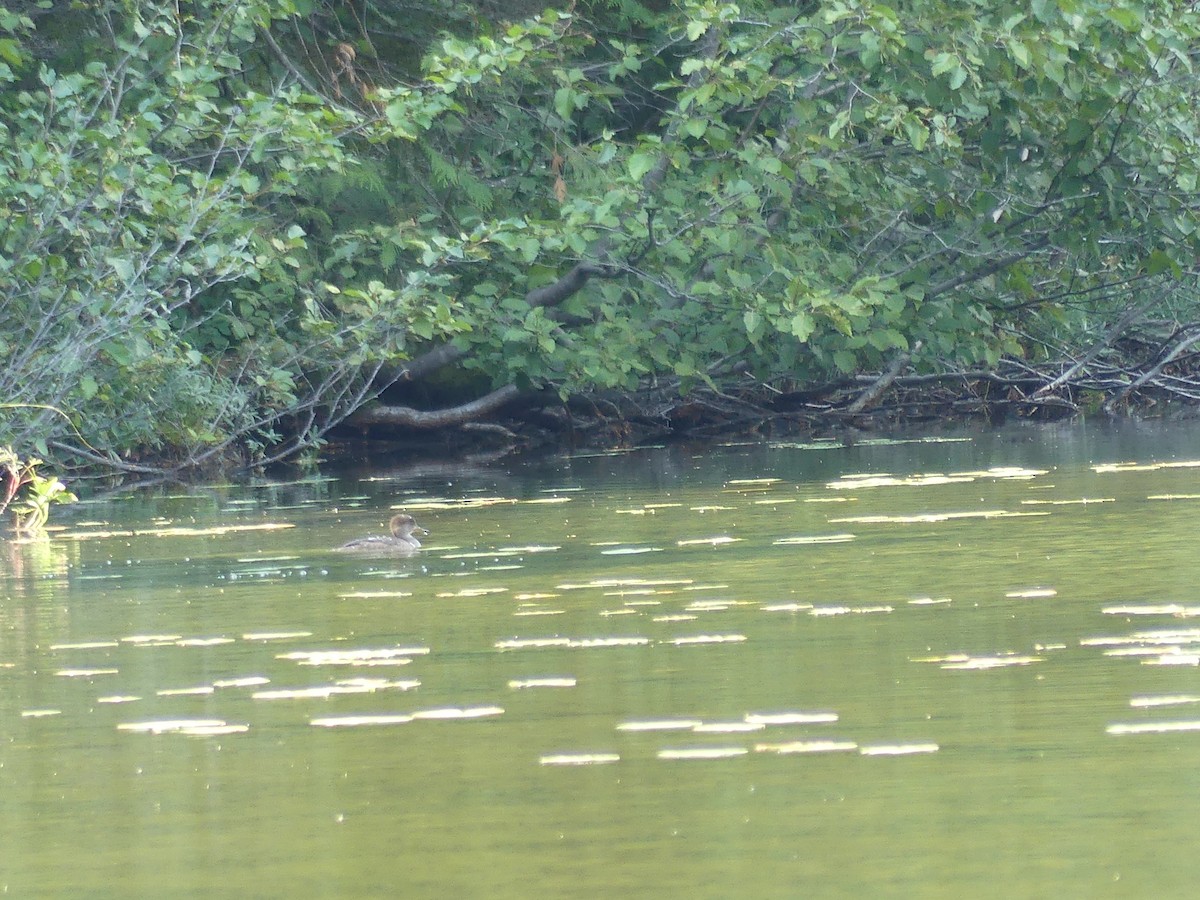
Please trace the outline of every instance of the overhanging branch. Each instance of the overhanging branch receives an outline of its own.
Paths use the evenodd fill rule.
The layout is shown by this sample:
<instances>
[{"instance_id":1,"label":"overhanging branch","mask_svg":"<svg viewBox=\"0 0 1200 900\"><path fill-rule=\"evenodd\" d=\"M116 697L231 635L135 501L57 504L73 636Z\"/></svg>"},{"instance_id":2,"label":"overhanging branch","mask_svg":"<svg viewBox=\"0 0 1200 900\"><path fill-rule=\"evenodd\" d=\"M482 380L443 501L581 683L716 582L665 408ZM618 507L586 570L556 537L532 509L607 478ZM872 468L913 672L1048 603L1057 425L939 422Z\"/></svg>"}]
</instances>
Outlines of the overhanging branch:
<instances>
[{"instance_id":1,"label":"overhanging branch","mask_svg":"<svg viewBox=\"0 0 1200 900\"><path fill-rule=\"evenodd\" d=\"M457 406L431 411L424 411L402 406L374 405L363 407L347 419L347 424L359 426L381 425L429 430L460 425L497 410L516 398L520 392L515 385L507 385L479 398Z\"/></svg>"}]
</instances>

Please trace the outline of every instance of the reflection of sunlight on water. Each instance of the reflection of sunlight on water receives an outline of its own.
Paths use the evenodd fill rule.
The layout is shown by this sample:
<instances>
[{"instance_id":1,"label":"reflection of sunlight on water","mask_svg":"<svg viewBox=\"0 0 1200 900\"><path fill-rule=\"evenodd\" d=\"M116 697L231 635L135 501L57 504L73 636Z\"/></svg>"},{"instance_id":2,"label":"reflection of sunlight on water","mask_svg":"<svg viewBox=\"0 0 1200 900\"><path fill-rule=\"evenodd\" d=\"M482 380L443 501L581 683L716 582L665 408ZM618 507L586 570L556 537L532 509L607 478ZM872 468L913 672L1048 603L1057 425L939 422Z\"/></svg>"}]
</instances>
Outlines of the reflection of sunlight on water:
<instances>
[{"instance_id":1,"label":"reflection of sunlight on water","mask_svg":"<svg viewBox=\"0 0 1200 900\"><path fill-rule=\"evenodd\" d=\"M1135 472L1150 472L1168 469L1187 468L1193 468L1200 467L1200 461L1194 460L1186 461L1172 461L1143 464L1130 462L1124 463L1103 464L1092 466L1092 470L1098 474L1128 473Z\"/></svg>"},{"instance_id":2,"label":"reflection of sunlight on water","mask_svg":"<svg viewBox=\"0 0 1200 900\"><path fill-rule=\"evenodd\" d=\"M249 726L245 724L232 724L220 719L194 719L192 720L166 720L118 724L117 729L121 731L158 735L163 734L180 734L194 736L219 736L249 732Z\"/></svg>"},{"instance_id":3,"label":"reflection of sunlight on water","mask_svg":"<svg viewBox=\"0 0 1200 900\"><path fill-rule=\"evenodd\" d=\"M1168 722L1161 722L1114 724L1108 726L1106 730L1108 734L1117 735L1142 734L1158 734L1193 731L1200 731L1200 721L1172 721Z\"/></svg>"},{"instance_id":4,"label":"reflection of sunlight on water","mask_svg":"<svg viewBox=\"0 0 1200 900\"><path fill-rule=\"evenodd\" d=\"M293 523L258 523L254 524L219 525L206 527L174 526L165 526L147 529L117 530L104 530L67 532L62 535L66 539L81 541L141 536L164 537L192 537L221 536L246 532L274 531L295 528Z\"/></svg>"},{"instance_id":5,"label":"reflection of sunlight on water","mask_svg":"<svg viewBox=\"0 0 1200 900\"><path fill-rule=\"evenodd\" d=\"M917 524L937 523L965 519L984 519L1017 518L1050 515L1043 512L1013 512L1000 509L991 510L930 513L924 513L909 515L869 515L828 519L831 524Z\"/></svg>"},{"instance_id":6,"label":"reflection of sunlight on water","mask_svg":"<svg viewBox=\"0 0 1200 900\"><path fill-rule=\"evenodd\" d=\"M1200 703L1200 696L1194 695L1170 695L1166 696L1157 696L1135 697L1130 699L1130 706L1136 708L1145 708Z\"/></svg>"},{"instance_id":7,"label":"reflection of sunlight on water","mask_svg":"<svg viewBox=\"0 0 1200 900\"><path fill-rule=\"evenodd\" d=\"M282 631L274 632L269 631L265 632L258 632L244 633L241 640L252 642L261 642L284 641L313 636L311 631Z\"/></svg>"},{"instance_id":8,"label":"reflection of sunlight on water","mask_svg":"<svg viewBox=\"0 0 1200 900\"><path fill-rule=\"evenodd\" d=\"M918 744L876 745L859 747L859 752L866 756L892 756L938 752L939 746L935 743L920 743Z\"/></svg>"},{"instance_id":9,"label":"reflection of sunlight on water","mask_svg":"<svg viewBox=\"0 0 1200 900\"><path fill-rule=\"evenodd\" d=\"M1025 666L1035 663L1044 661L1042 657L1014 655L967 657L948 657L941 664L941 668L947 670L984 670L1001 668L1013 666Z\"/></svg>"},{"instance_id":10,"label":"reflection of sunlight on water","mask_svg":"<svg viewBox=\"0 0 1200 900\"><path fill-rule=\"evenodd\" d=\"M1006 592L1004 596L1010 599L1036 599L1049 598L1057 596L1057 591L1051 588L1031 588L1022 590Z\"/></svg>"},{"instance_id":11,"label":"reflection of sunlight on water","mask_svg":"<svg viewBox=\"0 0 1200 900\"><path fill-rule=\"evenodd\" d=\"M504 709L496 706L486 706L482 707L463 708L453 707L419 710L412 713L413 719L444 720L472 719L498 716L504 714Z\"/></svg>"},{"instance_id":12,"label":"reflection of sunlight on water","mask_svg":"<svg viewBox=\"0 0 1200 900\"><path fill-rule=\"evenodd\" d=\"M848 533L840 533L836 534L781 538L772 542L776 545L804 545L838 543L846 543L855 539L855 535Z\"/></svg>"},{"instance_id":13,"label":"reflection of sunlight on water","mask_svg":"<svg viewBox=\"0 0 1200 900\"><path fill-rule=\"evenodd\" d=\"M703 723L699 720L684 719L680 720L669 719L663 720L633 721L620 723L615 727L619 731L629 731L633 732L644 731L660 731L691 730Z\"/></svg>"},{"instance_id":14,"label":"reflection of sunlight on water","mask_svg":"<svg viewBox=\"0 0 1200 900\"><path fill-rule=\"evenodd\" d=\"M621 759L618 753L576 753L574 754L551 754L541 756L539 761L541 765L562 766L591 765L616 763Z\"/></svg>"},{"instance_id":15,"label":"reflection of sunlight on water","mask_svg":"<svg viewBox=\"0 0 1200 900\"><path fill-rule=\"evenodd\" d=\"M256 700L327 699L336 695L359 694L367 694L391 690L407 691L418 688L422 683L418 680L394 680L358 678L340 680L330 684L291 689L274 689L254 692L251 696Z\"/></svg>"},{"instance_id":16,"label":"reflection of sunlight on water","mask_svg":"<svg viewBox=\"0 0 1200 900\"><path fill-rule=\"evenodd\" d=\"M407 724L414 720L412 714L382 714L378 715L355 715L315 718L309 721L312 726L332 728L343 727L354 727L370 725Z\"/></svg>"},{"instance_id":17,"label":"reflection of sunlight on water","mask_svg":"<svg viewBox=\"0 0 1200 900\"><path fill-rule=\"evenodd\" d=\"M754 748L756 752L782 754L840 752L858 750L858 744L852 741L826 740L804 740L779 743L766 743L756 744Z\"/></svg>"},{"instance_id":18,"label":"reflection of sunlight on water","mask_svg":"<svg viewBox=\"0 0 1200 900\"><path fill-rule=\"evenodd\" d=\"M577 686L577 679L573 677L543 677L538 678L513 679L508 682L508 686L513 689L521 689L551 687L564 688Z\"/></svg>"},{"instance_id":19,"label":"reflection of sunlight on water","mask_svg":"<svg viewBox=\"0 0 1200 900\"><path fill-rule=\"evenodd\" d=\"M678 637L670 639L665 642L677 646L682 646L696 644L709 644L740 643L746 641L747 637L742 634L724 634L718 635L704 634Z\"/></svg>"},{"instance_id":20,"label":"reflection of sunlight on water","mask_svg":"<svg viewBox=\"0 0 1200 900\"><path fill-rule=\"evenodd\" d=\"M894 607L887 605L882 605L858 607L813 605L809 612L811 616L820 617L863 614L890 613L894 611Z\"/></svg>"},{"instance_id":21,"label":"reflection of sunlight on water","mask_svg":"<svg viewBox=\"0 0 1200 900\"><path fill-rule=\"evenodd\" d=\"M384 661L405 664L411 662L413 657L428 655L430 651L428 647L420 646L411 647L359 648L337 650L292 651L276 655L277 659L297 661L301 665L319 666L330 665L348 665Z\"/></svg>"},{"instance_id":22,"label":"reflection of sunlight on water","mask_svg":"<svg viewBox=\"0 0 1200 900\"><path fill-rule=\"evenodd\" d=\"M246 676L228 679L218 679L213 681L213 687L218 688L227 688L250 687L270 683L270 679L263 676Z\"/></svg>"},{"instance_id":23,"label":"reflection of sunlight on water","mask_svg":"<svg viewBox=\"0 0 1200 900\"><path fill-rule=\"evenodd\" d=\"M1187 606L1176 603L1169 604L1120 604L1103 607L1101 611L1107 615L1132 616L1137 615L1160 616L1166 615L1181 618L1200 616L1200 606Z\"/></svg>"},{"instance_id":24,"label":"reflection of sunlight on water","mask_svg":"<svg viewBox=\"0 0 1200 900\"><path fill-rule=\"evenodd\" d=\"M657 755L659 759L668 760L708 760L733 758L746 755L749 751L743 747L694 747L692 748L669 748L658 751Z\"/></svg>"}]
</instances>

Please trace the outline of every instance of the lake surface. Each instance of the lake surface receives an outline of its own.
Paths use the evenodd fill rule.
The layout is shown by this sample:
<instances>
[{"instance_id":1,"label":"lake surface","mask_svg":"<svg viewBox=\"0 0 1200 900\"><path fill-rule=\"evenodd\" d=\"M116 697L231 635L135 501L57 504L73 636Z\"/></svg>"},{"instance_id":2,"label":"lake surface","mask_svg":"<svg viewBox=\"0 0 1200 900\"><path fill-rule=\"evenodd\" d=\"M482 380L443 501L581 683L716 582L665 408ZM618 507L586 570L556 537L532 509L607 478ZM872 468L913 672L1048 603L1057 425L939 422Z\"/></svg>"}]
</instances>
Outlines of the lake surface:
<instances>
[{"instance_id":1,"label":"lake surface","mask_svg":"<svg viewBox=\"0 0 1200 900\"><path fill-rule=\"evenodd\" d=\"M657 449L478 468L446 465L133 494L57 510L50 541L0 548L0 893L16 897L992 897L1194 897L1200 874L1195 834L1200 770L1200 427L1123 424L1010 429L857 443L785 443ZM394 559L335 554L328 549L360 534L379 533L393 508L409 510L431 533L418 557Z\"/></svg>"}]
</instances>

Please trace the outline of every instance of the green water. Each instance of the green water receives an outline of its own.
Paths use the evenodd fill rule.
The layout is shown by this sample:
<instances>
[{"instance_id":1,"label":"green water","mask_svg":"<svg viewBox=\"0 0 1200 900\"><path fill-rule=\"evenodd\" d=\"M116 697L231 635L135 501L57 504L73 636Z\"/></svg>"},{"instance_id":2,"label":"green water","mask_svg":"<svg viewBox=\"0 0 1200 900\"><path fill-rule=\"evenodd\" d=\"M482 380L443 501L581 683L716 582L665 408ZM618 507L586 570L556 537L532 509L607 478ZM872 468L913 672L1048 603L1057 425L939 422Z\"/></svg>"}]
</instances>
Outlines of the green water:
<instances>
[{"instance_id":1,"label":"green water","mask_svg":"<svg viewBox=\"0 0 1200 900\"><path fill-rule=\"evenodd\" d=\"M786 444L654 450L482 468L443 466L131 495L71 508L48 543L0 548L0 892L13 897L1065 897L1192 897L1200 872L1194 842L1200 768L1200 462L1200 428L1070 426L854 446ZM431 533L417 558L346 557L328 550L353 536L381 531L392 507L409 509Z\"/></svg>"}]
</instances>

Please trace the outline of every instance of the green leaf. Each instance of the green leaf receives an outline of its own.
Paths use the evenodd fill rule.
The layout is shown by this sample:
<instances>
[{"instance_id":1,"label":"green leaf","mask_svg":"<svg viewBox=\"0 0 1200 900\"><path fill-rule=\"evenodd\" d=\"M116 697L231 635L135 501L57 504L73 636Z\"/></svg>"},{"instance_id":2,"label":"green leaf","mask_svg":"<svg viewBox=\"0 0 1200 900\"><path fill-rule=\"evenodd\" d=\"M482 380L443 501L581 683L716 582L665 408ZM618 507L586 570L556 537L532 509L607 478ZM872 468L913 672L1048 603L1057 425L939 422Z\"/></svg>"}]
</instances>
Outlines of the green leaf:
<instances>
[{"instance_id":1,"label":"green leaf","mask_svg":"<svg viewBox=\"0 0 1200 900\"><path fill-rule=\"evenodd\" d=\"M929 137L929 130L919 121L911 117L906 117L903 121L903 128L908 139L913 148L919 152L925 148Z\"/></svg>"},{"instance_id":2,"label":"green leaf","mask_svg":"<svg viewBox=\"0 0 1200 900\"><path fill-rule=\"evenodd\" d=\"M5 38L0 40L0 59L4 60L13 66L20 66L23 61L20 46L16 41Z\"/></svg>"},{"instance_id":3,"label":"green leaf","mask_svg":"<svg viewBox=\"0 0 1200 900\"><path fill-rule=\"evenodd\" d=\"M1022 68L1029 69L1031 57L1028 48L1021 42L1017 40L1013 40L1008 43L1008 48L1013 58Z\"/></svg>"},{"instance_id":4,"label":"green leaf","mask_svg":"<svg viewBox=\"0 0 1200 900\"><path fill-rule=\"evenodd\" d=\"M931 69L931 75L935 77L948 73L957 68L961 67L957 56L950 53L943 52L937 54L933 57Z\"/></svg>"},{"instance_id":5,"label":"green leaf","mask_svg":"<svg viewBox=\"0 0 1200 900\"><path fill-rule=\"evenodd\" d=\"M833 355L833 361L838 370L845 374L851 374L855 372L857 367L857 359L854 353L846 350L838 350Z\"/></svg>"},{"instance_id":6,"label":"green leaf","mask_svg":"<svg viewBox=\"0 0 1200 900\"><path fill-rule=\"evenodd\" d=\"M1146 263L1146 270L1148 275L1155 276L1170 271L1175 278L1181 277L1182 271L1181 265L1162 249L1156 249L1149 256Z\"/></svg>"},{"instance_id":7,"label":"green leaf","mask_svg":"<svg viewBox=\"0 0 1200 900\"><path fill-rule=\"evenodd\" d=\"M1139 31L1143 23L1142 19L1135 10L1126 5L1113 3L1106 11L1106 17L1127 32L1133 33Z\"/></svg>"},{"instance_id":8,"label":"green leaf","mask_svg":"<svg viewBox=\"0 0 1200 900\"><path fill-rule=\"evenodd\" d=\"M815 330L816 324L813 318L805 312L798 312L792 318L789 324L791 334L801 342L806 342Z\"/></svg>"},{"instance_id":9,"label":"green leaf","mask_svg":"<svg viewBox=\"0 0 1200 900\"><path fill-rule=\"evenodd\" d=\"M555 110L560 117L565 120L569 120L574 112L574 102L573 98L574 92L570 87L561 87L555 91L554 100L554 104Z\"/></svg>"},{"instance_id":10,"label":"green leaf","mask_svg":"<svg viewBox=\"0 0 1200 900\"><path fill-rule=\"evenodd\" d=\"M762 325L762 316L757 310L749 309L743 313L743 323L747 334L754 338Z\"/></svg>"},{"instance_id":11,"label":"green leaf","mask_svg":"<svg viewBox=\"0 0 1200 900\"><path fill-rule=\"evenodd\" d=\"M657 164L659 157L658 153L643 152L634 153L629 159L628 166L630 175L634 180L639 181Z\"/></svg>"},{"instance_id":12,"label":"green leaf","mask_svg":"<svg viewBox=\"0 0 1200 900\"><path fill-rule=\"evenodd\" d=\"M409 104L397 101L388 104L385 110L385 115L389 124L397 135L403 139L416 140L417 134L412 127L413 121Z\"/></svg>"},{"instance_id":13,"label":"green leaf","mask_svg":"<svg viewBox=\"0 0 1200 900\"><path fill-rule=\"evenodd\" d=\"M874 329L866 335L869 344L877 350L884 351L891 349L908 350L908 343L904 335L894 329Z\"/></svg>"},{"instance_id":14,"label":"green leaf","mask_svg":"<svg viewBox=\"0 0 1200 900\"><path fill-rule=\"evenodd\" d=\"M1093 127L1089 122L1077 117L1074 117L1068 121L1064 134L1064 139L1067 144L1071 146L1076 146L1085 143L1091 136L1093 132Z\"/></svg>"}]
</instances>

